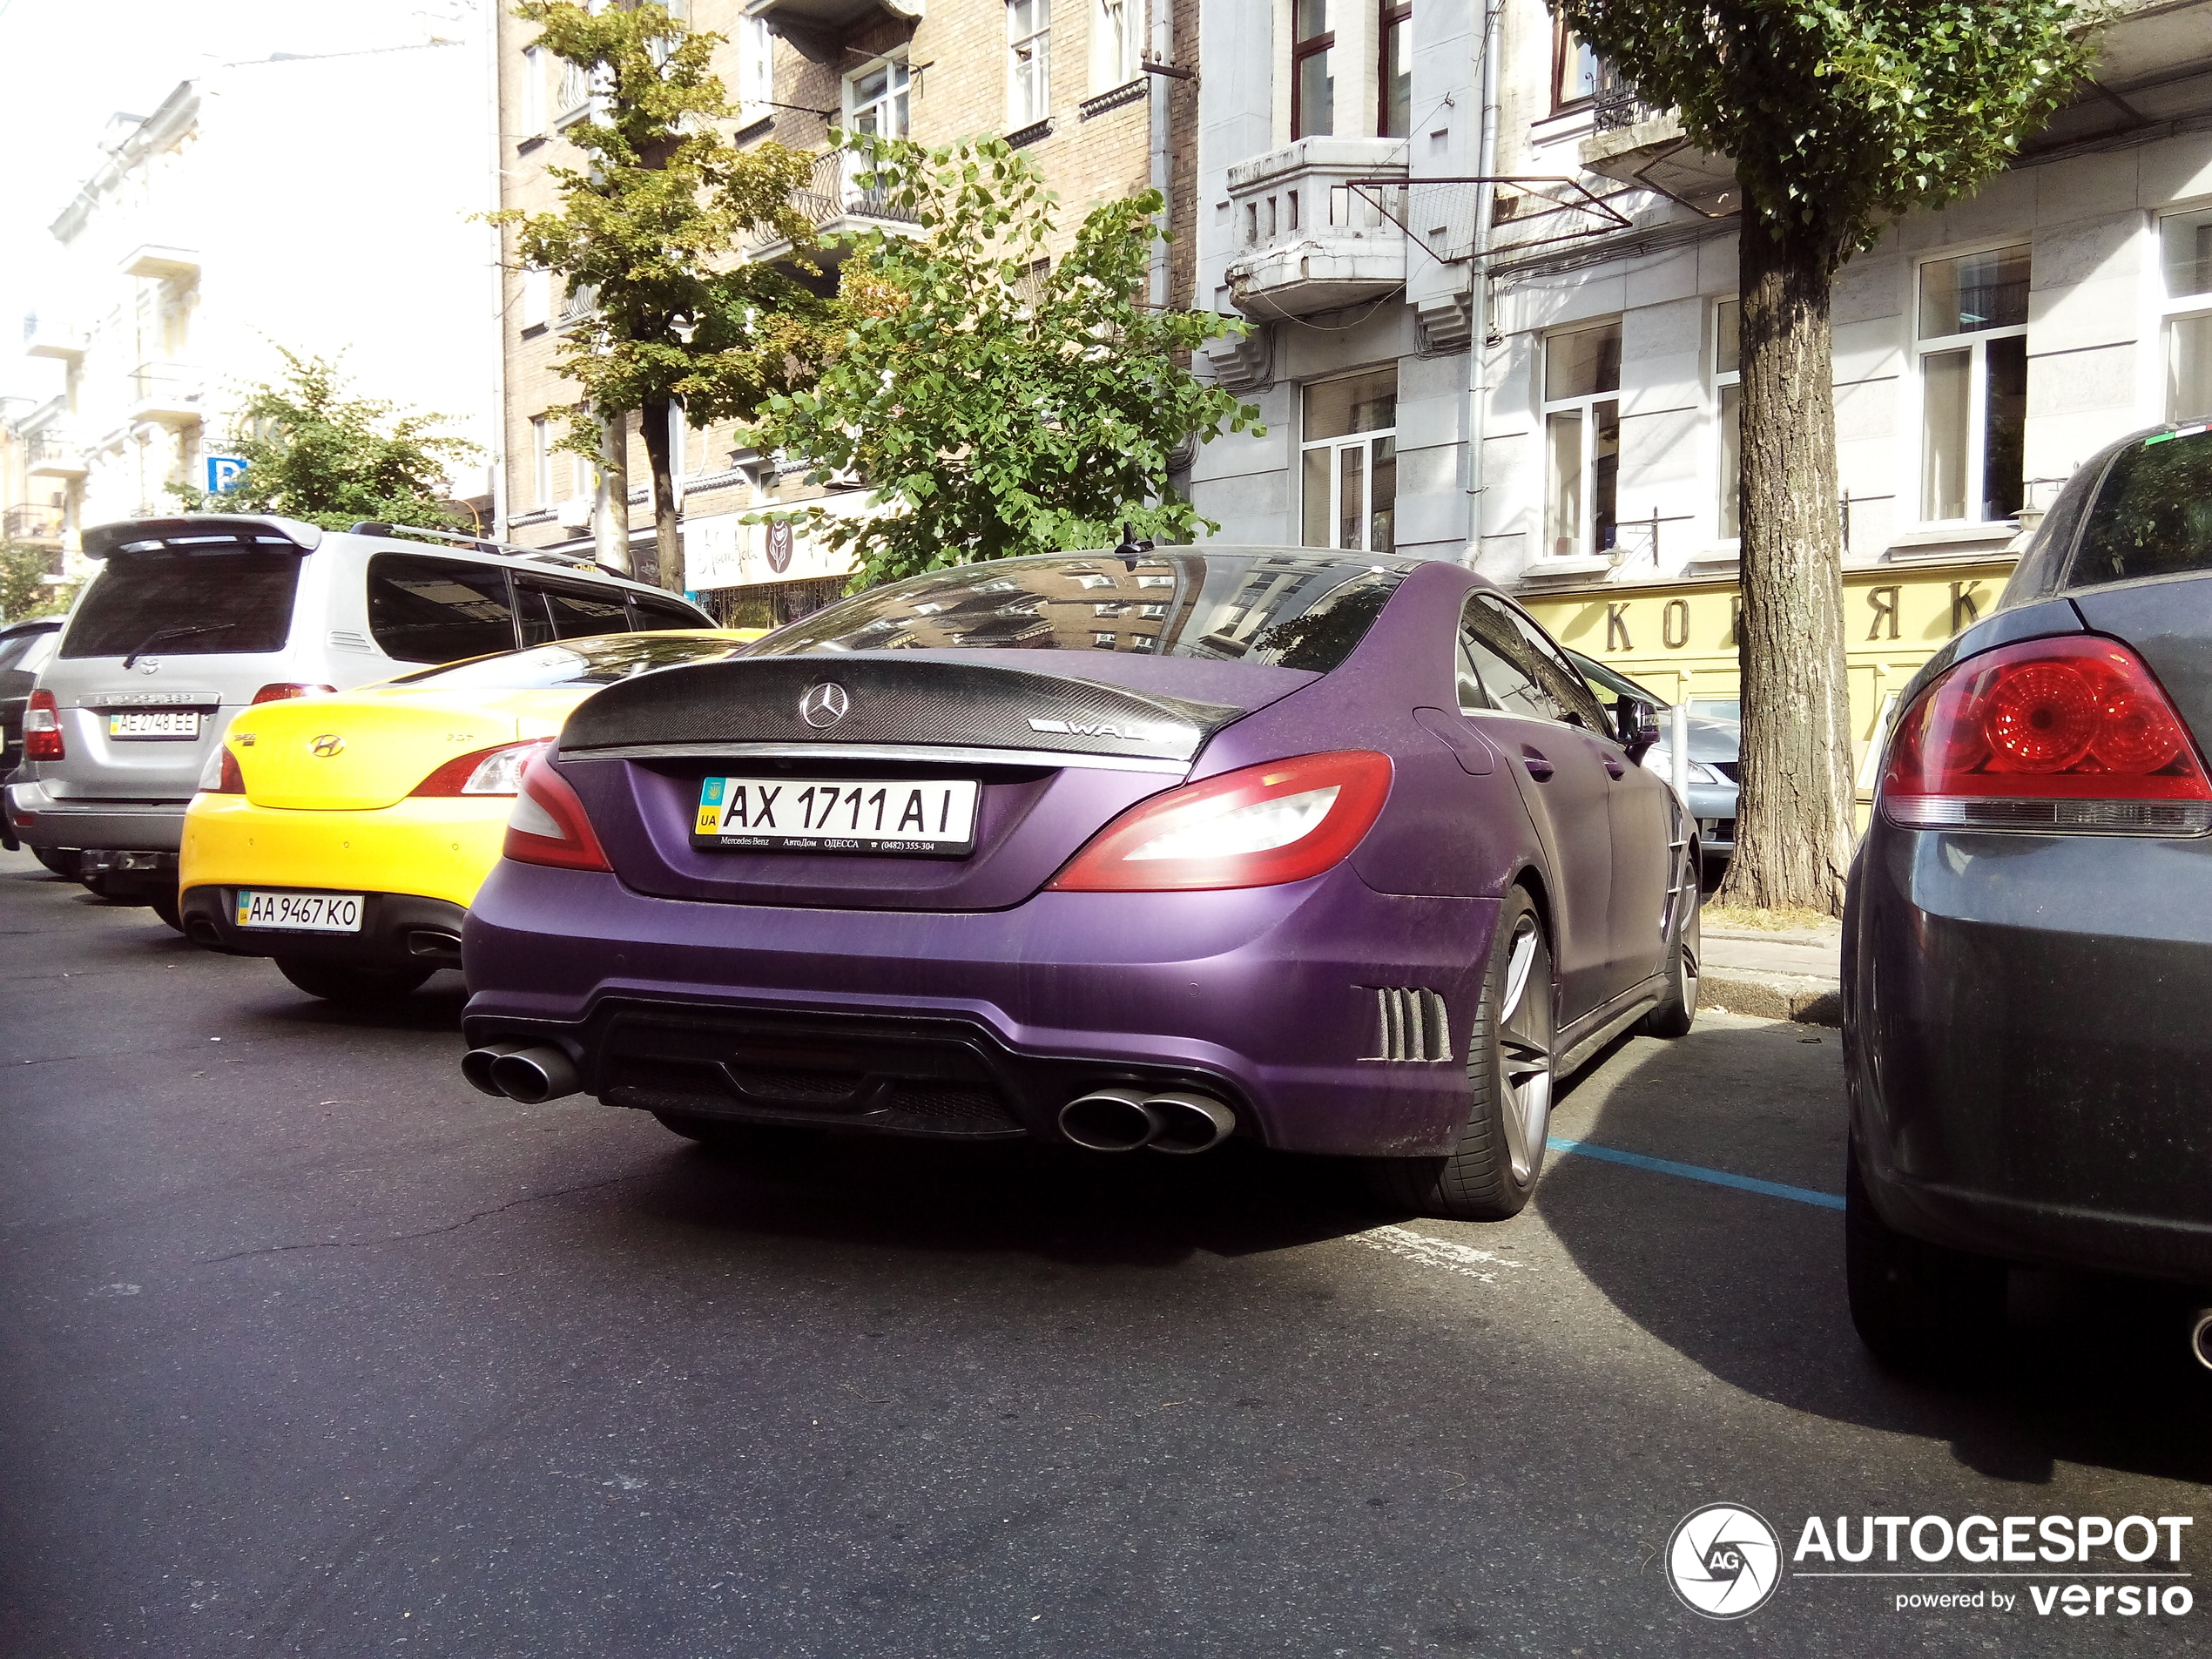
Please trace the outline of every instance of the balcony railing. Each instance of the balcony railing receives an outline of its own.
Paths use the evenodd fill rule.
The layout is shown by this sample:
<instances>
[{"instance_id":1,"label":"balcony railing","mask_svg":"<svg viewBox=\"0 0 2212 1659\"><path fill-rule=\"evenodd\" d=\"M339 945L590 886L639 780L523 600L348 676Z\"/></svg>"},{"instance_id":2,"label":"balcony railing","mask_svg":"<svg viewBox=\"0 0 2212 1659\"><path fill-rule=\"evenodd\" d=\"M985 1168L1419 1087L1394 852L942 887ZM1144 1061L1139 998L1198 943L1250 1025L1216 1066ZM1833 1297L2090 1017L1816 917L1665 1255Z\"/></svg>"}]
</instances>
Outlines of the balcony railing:
<instances>
[{"instance_id":1,"label":"balcony railing","mask_svg":"<svg viewBox=\"0 0 2212 1659\"><path fill-rule=\"evenodd\" d=\"M26 446L25 469L30 475L51 476L81 476L88 470L82 449L73 433L64 430L45 429L29 435Z\"/></svg>"},{"instance_id":2,"label":"balcony railing","mask_svg":"<svg viewBox=\"0 0 2212 1659\"><path fill-rule=\"evenodd\" d=\"M132 419L181 424L199 419L203 411L206 377L203 371L194 366L164 359L143 362L132 374Z\"/></svg>"},{"instance_id":3,"label":"balcony railing","mask_svg":"<svg viewBox=\"0 0 2212 1659\"><path fill-rule=\"evenodd\" d=\"M920 222L914 210L896 201L890 192L880 185L864 188L855 181L869 171L866 159L847 151L826 151L816 156L809 181L792 192L791 205L814 230L826 230L847 219L873 220L891 224L914 224ZM780 239L772 233L763 239L764 245Z\"/></svg>"},{"instance_id":4,"label":"balcony railing","mask_svg":"<svg viewBox=\"0 0 2212 1659\"><path fill-rule=\"evenodd\" d=\"M1406 241L1402 227L1405 166L1403 140L1315 137L1297 141L1288 148L1230 168L1228 182L1238 240L1225 269L1233 304L1261 319L1335 309L1385 295L1406 281Z\"/></svg>"},{"instance_id":5,"label":"balcony railing","mask_svg":"<svg viewBox=\"0 0 2212 1659\"><path fill-rule=\"evenodd\" d=\"M33 503L9 507L0 523L6 540L12 542L57 542L62 536L64 521L64 509L58 505Z\"/></svg>"},{"instance_id":6,"label":"balcony railing","mask_svg":"<svg viewBox=\"0 0 2212 1659\"><path fill-rule=\"evenodd\" d=\"M1619 81L1602 87L1592 99L1593 130L1602 132L1624 130L1656 118L1662 111L1642 100L1633 87Z\"/></svg>"}]
</instances>

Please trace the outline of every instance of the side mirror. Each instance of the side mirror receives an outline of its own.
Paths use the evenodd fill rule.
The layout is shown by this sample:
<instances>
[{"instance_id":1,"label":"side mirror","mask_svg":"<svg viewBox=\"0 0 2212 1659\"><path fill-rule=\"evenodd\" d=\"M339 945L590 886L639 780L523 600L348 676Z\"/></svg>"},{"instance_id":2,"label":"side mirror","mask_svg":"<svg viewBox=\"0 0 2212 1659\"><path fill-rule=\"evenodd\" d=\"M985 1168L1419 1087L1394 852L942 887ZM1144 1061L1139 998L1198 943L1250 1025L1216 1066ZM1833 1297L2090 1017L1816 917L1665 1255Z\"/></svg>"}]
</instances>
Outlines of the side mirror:
<instances>
[{"instance_id":1,"label":"side mirror","mask_svg":"<svg viewBox=\"0 0 2212 1659\"><path fill-rule=\"evenodd\" d=\"M1617 739L1627 752L1630 762L1640 764L1644 755L1661 740L1661 732L1656 708L1649 702L1622 695L1614 704Z\"/></svg>"}]
</instances>

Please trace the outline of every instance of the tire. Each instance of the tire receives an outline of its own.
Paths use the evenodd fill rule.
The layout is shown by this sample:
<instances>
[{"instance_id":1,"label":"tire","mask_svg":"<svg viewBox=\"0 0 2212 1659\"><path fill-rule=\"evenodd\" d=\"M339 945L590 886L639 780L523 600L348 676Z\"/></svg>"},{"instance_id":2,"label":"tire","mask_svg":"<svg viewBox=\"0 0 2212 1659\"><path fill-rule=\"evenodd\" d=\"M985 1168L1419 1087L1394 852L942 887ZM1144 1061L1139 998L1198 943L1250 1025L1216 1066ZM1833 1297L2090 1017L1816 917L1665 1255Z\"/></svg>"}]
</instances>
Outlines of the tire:
<instances>
[{"instance_id":1,"label":"tire","mask_svg":"<svg viewBox=\"0 0 2212 1659\"><path fill-rule=\"evenodd\" d=\"M1702 895L1696 878L1700 854L1692 841L1670 890L1669 902L1677 911L1667 939L1667 957L1662 971L1666 983L1659 1004L1646 1015L1637 1028L1641 1034L1670 1041L1688 1035L1694 1023L1698 1005L1699 968L1702 954Z\"/></svg>"},{"instance_id":2,"label":"tire","mask_svg":"<svg viewBox=\"0 0 2212 1659\"><path fill-rule=\"evenodd\" d=\"M293 986L310 995L339 1004L373 1004L394 1001L408 995L428 980L434 969L426 968L382 971L361 969L302 959L277 957L275 966Z\"/></svg>"},{"instance_id":3,"label":"tire","mask_svg":"<svg viewBox=\"0 0 2212 1659\"><path fill-rule=\"evenodd\" d=\"M1854 1136L1848 1156L1845 1200L1845 1258L1848 1298L1852 1321L1863 1343L1884 1366L1916 1375L1956 1375L1979 1370L1995 1357L2004 1337L2008 1271L2004 1263L1918 1239L1891 1228L1876 1210L1865 1182Z\"/></svg>"},{"instance_id":4,"label":"tire","mask_svg":"<svg viewBox=\"0 0 2212 1659\"><path fill-rule=\"evenodd\" d=\"M150 906L166 927L179 934L185 934L185 929L181 919L179 894L171 893L154 896L149 900Z\"/></svg>"},{"instance_id":5,"label":"tire","mask_svg":"<svg viewBox=\"0 0 2212 1659\"><path fill-rule=\"evenodd\" d=\"M1502 905L1469 1035L1467 1069L1472 1108L1453 1149L1443 1157L1368 1160L1371 1189L1392 1205L1437 1218L1478 1221L1506 1219L1524 1208L1541 1174L1546 1150L1555 1034L1555 998L1550 952L1541 921L1527 893L1515 887Z\"/></svg>"},{"instance_id":6,"label":"tire","mask_svg":"<svg viewBox=\"0 0 2212 1659\"><path fill-rule=\"evenodd\" d=\"M37 846L32 846L30 850L40 863L51 873L73 880L78 879L79 864L77 850Z\"/></svg>"}]
</instances>

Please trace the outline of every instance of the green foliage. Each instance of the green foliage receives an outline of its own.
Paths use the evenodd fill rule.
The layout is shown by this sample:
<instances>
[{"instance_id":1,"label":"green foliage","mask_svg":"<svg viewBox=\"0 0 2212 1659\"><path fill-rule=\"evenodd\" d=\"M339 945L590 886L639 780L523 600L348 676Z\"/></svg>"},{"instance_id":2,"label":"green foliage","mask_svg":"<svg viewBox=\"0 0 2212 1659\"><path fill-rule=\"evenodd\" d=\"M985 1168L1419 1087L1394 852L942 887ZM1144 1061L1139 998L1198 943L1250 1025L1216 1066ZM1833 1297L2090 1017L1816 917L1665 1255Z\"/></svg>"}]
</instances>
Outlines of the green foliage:
<instances>
[{"instance_id":1,"label":"green foliage","mask_svg":"<svg viewBox=\"0 0 2212 1659\"><path fill-rule=\"evenodd\" d=\"M71 589L44 580L51 572L51 555L45 550L23 543L0 543L0 621L10 623L62 613L68 606Z\"/></svg>"},{"instance_id":2,"label":"green foliage","mask_svg":"<svg viewBox=\"0 0 2212 1659\"><path fill-rule=\"evenodd\" d=\"M340 366L332 360L300 357L279 347L287 368L281 383L253 386L239 410L226 448L248 463L231 487L215 495L183 483L168 486L193 511L266 513L342 529L362 519L432 528L453 528L457 521L443 504L443 487L450 466L482 456L478 445L436 428L448 417L429 413L398 413L389 401L347 397Z\"/></svg>"},{"instance_id":3,"label":"green foliage","mask_svg":"<svg viewBox=\"0 0 2212 1659\"><path fill-rule=\"evenodd\" d=\"M1126 523L1143 537L1181 542L1208 523L1167 489L1169 455L1187 439L1257 428L1258 411L1193 376L1177 358L1243 325L1210 314L1149 309L1143 299L1157 193L1102 204L1085 218L1069 253L1046 269L1054 203L1033 163L996 138L929 152L910 142L851 139L863 168L860 181L915 217L919 235L875 230L860 234L843 267L836 322L816 385L768 399L758 442L807 462L814 482L857 475L883 508L871 517L831 518L816 508L790 515L824 543L859 556L860 586L965 561L1118 543Z\"/></svg>"},{"instance_id":4,"label":"green foliage","mask_svg":"<svg viewBox=\"0 0 2212 1659\"><path fill-rule=\"evenodd\" d=\"M1820 248L1831 266L1876 240L1887 222L1912 209L1939 206L1969 192L2010 162L2019 144L2059 108L2094 62L2094 12L2073 0L1552 0L1557 16L1630 79L1647 101L1677 107L1685 133L1703 148L1734 158L1750 210L1778 235L1787 227Z\"/></svg>"},{"instance_id":5,"label":"green foliage","mask_svg":"<svg viewBox=\"0 0 2212 1659\"><path fill-rule=\"evenodd\" d=\"M583 165L550 167L562 205L556 213L508 209L489 217L515 228L514 252L523 265L562 274L568 294L589 294L591 312L563 333L556 361L596 409L613 415L682 399L691 423L750 419L762 397L799 384L812 339L807 321L822 303L782 268L743 261L738 251L752 233L773 233L801 249L811 244L812 228L791 206L791 194L811 180L814 158L770 142L740 151L720 131L736 114L710 64L720 35L692 31L654 1L593 12L569 0L524 0L515 15L543 26L537 44L590 75L601 91L597 113L566 128L563 136L583 154ZM581 406L573 413L565 447L596 457L599 423Z\"/></svg>"}]
</instances>

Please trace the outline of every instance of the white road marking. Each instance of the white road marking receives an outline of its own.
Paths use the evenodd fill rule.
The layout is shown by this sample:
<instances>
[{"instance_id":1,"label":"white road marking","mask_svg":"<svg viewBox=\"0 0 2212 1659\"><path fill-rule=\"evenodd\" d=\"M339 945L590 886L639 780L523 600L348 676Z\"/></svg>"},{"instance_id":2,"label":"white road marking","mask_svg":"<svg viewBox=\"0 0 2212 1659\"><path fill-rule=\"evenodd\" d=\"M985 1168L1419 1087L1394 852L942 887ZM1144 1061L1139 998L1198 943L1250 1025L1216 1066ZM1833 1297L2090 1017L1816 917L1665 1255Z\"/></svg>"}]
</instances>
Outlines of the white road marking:
<instances>
[{"instance_id":1,"label":"white road marking","mask_svg":"<svg viewBox=\"0 0 2212 1659\"><path fill-rule=\"evenodd\" d=\"M1525 1269L1526 1264L1493 1252L1428 1237L1393 1224L1349 1235L1351 1242L1407 1260L1487 1283L1498 1283L1494 1268Z\"/></svg>"}]
</instances>

